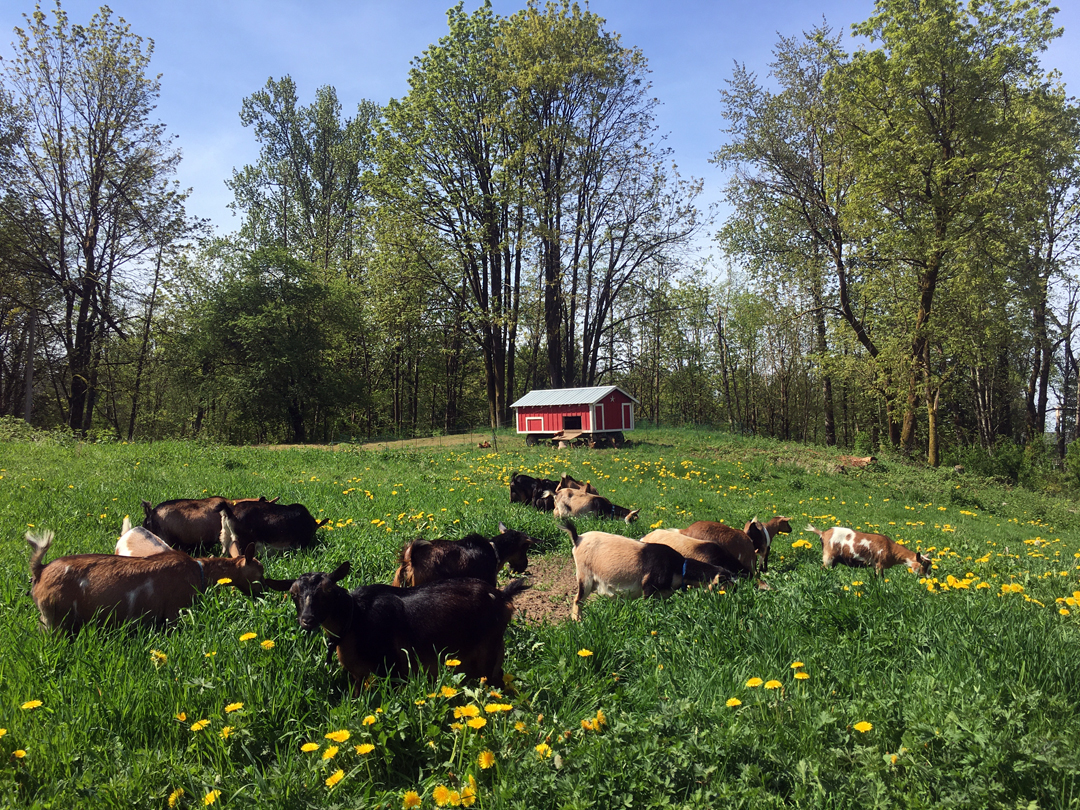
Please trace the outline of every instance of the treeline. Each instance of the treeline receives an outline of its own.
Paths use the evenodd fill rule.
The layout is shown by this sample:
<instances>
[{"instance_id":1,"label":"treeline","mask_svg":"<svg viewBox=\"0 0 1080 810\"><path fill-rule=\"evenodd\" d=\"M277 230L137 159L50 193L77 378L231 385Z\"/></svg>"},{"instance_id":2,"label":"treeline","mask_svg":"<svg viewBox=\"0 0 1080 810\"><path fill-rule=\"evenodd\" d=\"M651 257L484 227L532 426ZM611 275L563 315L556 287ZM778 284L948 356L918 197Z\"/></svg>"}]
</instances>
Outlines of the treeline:
<instances>
[{"instance_id":1,"label":"treeline","mask_svg":"<svg viewBox=\"0 0 1080 810\"><path fill-rule=\"evenodd\" d=\"M779 41L765 81L738 67L720 92L728 134L717 133L716 163L728 171L731 214L714 235L725 266L694 258L715 224L697 206L702 182L680 178L656 128L646 57L577 5L532 3L510 17L453 7L447 35L414 60L407 96L382 105L365 99L347 114L333 87L319 87L308 104L287 75L244 98L240 117L261 147L259 160L228 179L241 227L230 235L210 235L183 214L184 193L172 180L179 155L151 114L160 85L146 74L153 49L104 9L85 26L70 25L61 9L32 15L5 67L0 112L0 413L123 437L204 436L230 441L318 441L510 424L510 402L533 388L620 384L640 400L639 420L724 425L733 430L866 449L890 446L939 464L944 453L1039 445L1056 430L1060 455L1077 433L1076 337L1077 133L1076 105L1037 59L1058 31L1045 1L966 8L951 0L879 0L873 17L854 28L870 46L848 55L828 26Z\"/></svg>"}]
</instances>

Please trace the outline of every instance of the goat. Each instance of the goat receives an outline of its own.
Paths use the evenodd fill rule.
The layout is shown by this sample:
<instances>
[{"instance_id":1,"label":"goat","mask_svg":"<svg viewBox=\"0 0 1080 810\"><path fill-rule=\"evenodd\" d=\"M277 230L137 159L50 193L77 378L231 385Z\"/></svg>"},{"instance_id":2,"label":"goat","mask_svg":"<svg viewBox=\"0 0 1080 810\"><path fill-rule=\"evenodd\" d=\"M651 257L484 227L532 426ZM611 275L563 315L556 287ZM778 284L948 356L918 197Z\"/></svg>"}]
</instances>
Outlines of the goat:
<instances>
[{"instance_id":1,"label":"goat","mask_svg":"<svg viewBox=\"0 0 1080 810\"><path fill-rule=\"evenodd\" d=\"M177 499L160 502L156 507L143 500L144 518L142 526L172 547L187 551L193 551L211 546L219 537L221 522L216 510L222 503L234 505L247 502L274 504L279 498L268 500L264 497L248 499L228 499L218 496L199 499Z\"/></svg>"},{"instance_id":2,"label":"goat","mask_svg":"<svg viewBox=\"0 0 1080 810\"><path fill-rule=\"evenodd\" d=\"M589 482L581 482L575 479L567 473L563 473L555 489L556 492L566 489L583 491L591 495L600 495L595 487Z\"/></svg>"},{"instance_id":3,"label":"goat","mask_svg":"<svg viewBox=\"0 0 1080 810\"><path fill-rule=\"evenodd\" d=\"M30 559L31 593L46 629L57 627L73 632L93 621L109 624L131 621L162 622L174 620L181 610L192 605L196 596L220 578L229 578L236 587L249 594L254 593L263 576L263 565L254 558L255 547L250 544L242 558L193 558L183 552L173 549L145 557L129 557L104 554L81 554L58 558L44 566L41 562L55 536L50 530L39 536L27 532L26 539L32 550Z\"/></svg>"},{"instance_id":4,"label":"goat","mask_svg":"<svg viewBox=\"0 0 1080 810\"><path fill-rule=\"evenodd\" d=\"M903 563L913 572L925 577L931 569L932 559L913 551L881 534L861 532L849 528L836 526L822 531L808 523L805 530L813 532L821 538L823 545L822 567L831 568L838 563L853 567L874 567L876 575L881 575L884 569Z\"/></svg>"},{"instance_id":5,"label":"goat","mask_svg":"<svg viewBox=\"0 0 1080 810\"><path fill-rule=\"evenodd\" d=\"M768 554L772 536L765 525L755 518L747 523L743 531L720 522L710 521L697 521L679 532L684 535L691 538L715 543L725 548L741 562L744 567L755 573L767 571Z\"/></svg>"},{"instance_id":6,"label":"goat","mask_svg":"<svg viewBox=\"0 0 1080 810\"><path fill-rule=\"evenodd\" d=\"M391 584L396 587L413 587L429 582L451 578L474 577L496 586L498 573L506 563L514 573L521 574L526 570L528 562L527 553L536 540L522 532L509 529L500 521L498 534L489 540L478 534L471 534L459 540L438 539L430 541L419 539L407 543L400 552L399 565Z\"/></svg>"},{"instance_id":7,"label":"goat","mask_svg":"<svg viewBox=\"0 0 1080 810\"><path fill-rule=\"evenodd\" d=\"M510 480L510 503L520 502L528 504L541 511L552 511L554 507L554 493L561 482L545 479L540 479L517 472Z\"/></svg>"},{"instance_id":8,"label":"goat","mask_svg":"<svg viewBox=\"0 0 1080 810\"><path fill-rule=\"evenodd\" d=\"M602 595L628 598L649 597L658 594L663 595L692 584L709 583L712 587L730 579L727 571L697 560L686 558L670 546L660 543L646 543L623 536L593 530L579 535L571 521L565 519L560 527L571 535L578 587L571 611L571 619L580 620L581 603L594 591Z\"/></svg>"},{"instance_id":9,"label":"goat","mask_svg":"<svg viewBox=\"0 0 1080 810\"><path fill-rule=\"evenodd\" d=\"M213 508L217 511L227 514L232 522L232 540L225 553L236 557L240 549L253 542L263 547L268 546L279 549L305 548L314 542L317 529L330 522L330 518L317 521L303 504L280 504L263 500L259 501L242 501L231 506L226 503L219 503Z\"/></svg>"},{"instance_id":10,"label":"goat","mask_svg":"<svg viewBox=\"0 0 1080 810\"><path fill-rule=\"evenodd\" d=\"M578 517L583 515L594 514L599 517L614 519L619 518L630 524L638 518L640 510L631 510L614 504L606 498L586 492L582 490L561 488L555 492L554 513L557 518Z\"/></svg>"},{"instance_id":11,"label":"goat","mask_svg":"<svg viewBox=\"0 0 1080 810\"><path fill-rule=\"evenodd\" d=\"M727 571L732 576L752 576L754 572L726 548L720 544L696 539L686 536L676 530L657 529L640 538L642 543L660 543L672 547L684 557L712 565Z\"/></svg>"},{"instance_id":12,"label":"goat","mask_svg":"<svg viewBox=\"0 0 1080 810\"><path fill-rule=\"evenodd\" d=\"M513 597L529 586L524 579L514 579L501 590L476 578L452 579L429 583L412 589L379 584L358 587L350 592L336 584L350 572L350 562L344 562L330 574L319 572L305 574L294 580L265 580L270 589L289 592L297 609L298 624L304 631L315 631L321 626L331 638L329 647L353 679L352 695L357 696L369 674L405 677L414 661L430 676L435 675L444 654L461 660L460 670L466 677L485 679L489 685L501 686L505 631L513 615Z\"/></svg>"},{"instance_id":13,"label":"goat","mask_svg":"<svg viewBox=\"0 0 1080 810\"><path fill-rule=\"evenodd\" d=\"M143 527L132 527L129 516L124 516L121 535L118 540L114 550L115 555L131 557L145 557L171 550L173 549L159 537Z\"/></svg>"}]
</instances>

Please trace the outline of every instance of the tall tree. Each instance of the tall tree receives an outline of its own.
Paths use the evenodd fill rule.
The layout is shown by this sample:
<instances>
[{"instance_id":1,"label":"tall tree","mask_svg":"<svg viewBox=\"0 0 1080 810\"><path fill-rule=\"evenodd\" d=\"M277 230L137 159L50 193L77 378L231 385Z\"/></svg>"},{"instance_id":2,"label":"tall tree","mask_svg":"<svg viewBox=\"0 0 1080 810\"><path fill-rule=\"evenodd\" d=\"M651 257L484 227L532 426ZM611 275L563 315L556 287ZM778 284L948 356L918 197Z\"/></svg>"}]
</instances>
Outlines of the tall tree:
<instances>
[{"instance_id":1,"label":"tall tree","mask_svg":"<svg viewBox=\"0 0 1080 810\"><path fill-rule=\"evenodd\" d=\"M188 230L183 210L184 192L177 189L173 176L180 156L162 124L151 119L160 88L159 77L146 75L154 45L133 34L122 18L114 20L105 6L85 25L72 25L57 1L51 26L39 5L24 29L17 28L16 59L4 62L4 81L19 109L22 134L10 159L9 194L0 199L6 218L22 232L15 242L23 248L17 262L42 285L58 290L62 307L49 318L66 353L66 422L73 430L87 430L92 424L97 366L108 333L124 333L116 318L115 301L122 279L136 272L158 246L175 241Z\"/></svg>"}]
</instances>

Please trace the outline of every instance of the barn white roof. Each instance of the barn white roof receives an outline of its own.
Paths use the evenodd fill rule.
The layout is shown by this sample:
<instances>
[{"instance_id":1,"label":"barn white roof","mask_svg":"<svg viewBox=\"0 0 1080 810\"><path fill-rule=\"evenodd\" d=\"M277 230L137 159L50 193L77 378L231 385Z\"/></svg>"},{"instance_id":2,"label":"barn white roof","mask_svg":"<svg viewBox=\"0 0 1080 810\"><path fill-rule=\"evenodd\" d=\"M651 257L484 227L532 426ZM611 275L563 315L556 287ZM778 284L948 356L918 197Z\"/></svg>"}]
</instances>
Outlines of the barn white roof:
<instances>
[{"instance_id":1,"label":"barn white roof","mask_svg":"<svg viewBox=\"0 0 1080 810\"><path fill-rule=\"evenodd\" d=\"M601 401L613 392L618 391L636 404L640 404L638 400L617 386L598 386L598 387L533 390L526 394L510 406L514 408L530 406L548 406L594 404Z\"/></svg>"}]
</instances>

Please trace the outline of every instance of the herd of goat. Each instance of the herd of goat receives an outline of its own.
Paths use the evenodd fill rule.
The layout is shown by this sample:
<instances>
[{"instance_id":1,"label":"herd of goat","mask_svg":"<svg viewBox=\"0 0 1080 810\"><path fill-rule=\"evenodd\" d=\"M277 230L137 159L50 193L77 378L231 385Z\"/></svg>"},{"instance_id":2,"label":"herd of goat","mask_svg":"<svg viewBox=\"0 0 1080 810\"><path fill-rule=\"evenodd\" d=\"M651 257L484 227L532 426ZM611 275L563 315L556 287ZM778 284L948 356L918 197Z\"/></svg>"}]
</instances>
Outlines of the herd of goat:
<instances>
[{"instance_id":1,"label":"herd of goat","mask_svg":"<svg viewBox=\"0 0 1080 810\"><path fill-rule=\"evenodd\" d=\"M311 572L294 579L270 579L256 556L257 547L306 548L321 525L302 504L285 505L264 497L233 500L217 497L166 501L155 507L145 501L143 526L132 527L127 517L113 554L77 554L42 562L53 540L53 532L29 533L31 592L44 627L74 632L89 622L171 622L213 583L231 584L250 596L267 589L291 594L302 630L325 630L330 651L351 675L355 694L370 675L404 676L415 666L432 675L444 654L458 658L464 675L501 685L505 633L514 612L513 597L528 587L526 578L512 578L500 588L497 575L504 566L524 574L535 539L500 523L498 533L489 539L475 533L459 540L414 540L402 547L392 584L370 584L349 591L337 584L351 571L347 561L331 573ZM510 479L510 500L554 513L572 541L577 584L571 615L579 620L582 602L593 592L608 596L647 597L691 586L713 588L742 577L758 581L767 570L770 545L778 533L791 533L790 518L777 516L764 523L754 518L742 530L718 522L698 521L683 529L656 529L639 540L603 531L578 532L569 518L587 515L633 522L639 513L613 504L590 484L565 475L557 482L518 473ZM806 526L823 540L823 564L871 567L877 571L901 563L926 576L932 560L883 536L835 526L824 531ZM219 542L224 557L196 556Z\"/></svg>"}]
</instances>

